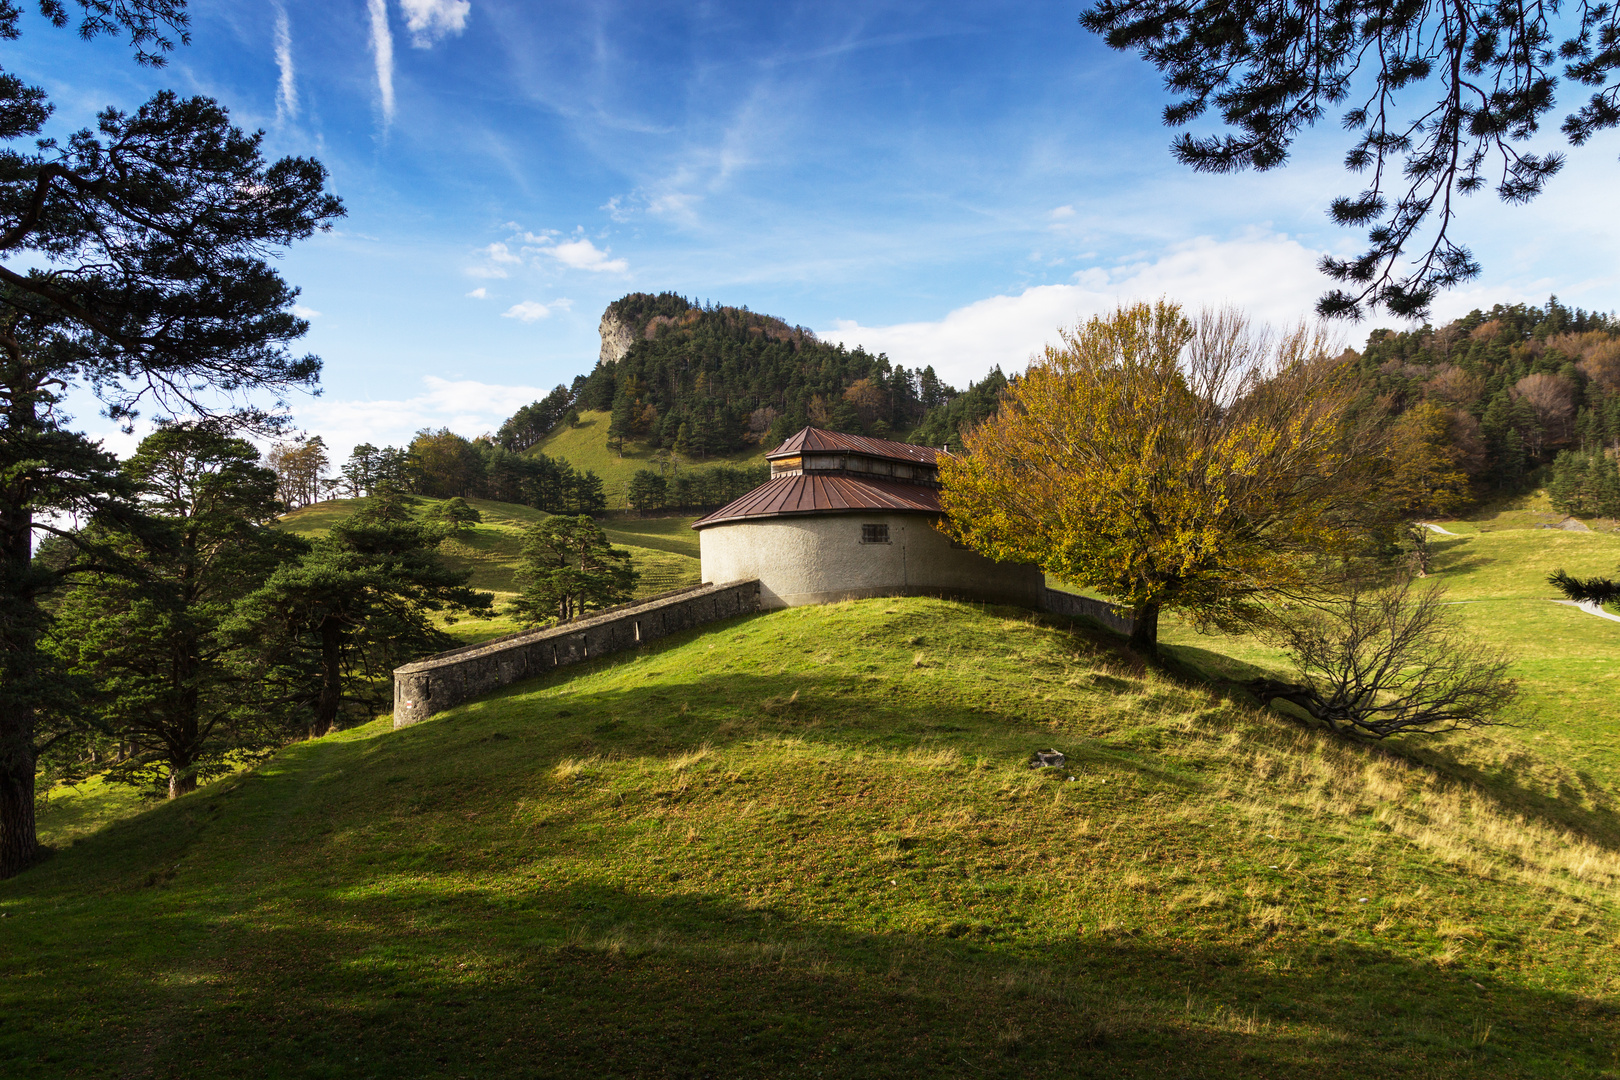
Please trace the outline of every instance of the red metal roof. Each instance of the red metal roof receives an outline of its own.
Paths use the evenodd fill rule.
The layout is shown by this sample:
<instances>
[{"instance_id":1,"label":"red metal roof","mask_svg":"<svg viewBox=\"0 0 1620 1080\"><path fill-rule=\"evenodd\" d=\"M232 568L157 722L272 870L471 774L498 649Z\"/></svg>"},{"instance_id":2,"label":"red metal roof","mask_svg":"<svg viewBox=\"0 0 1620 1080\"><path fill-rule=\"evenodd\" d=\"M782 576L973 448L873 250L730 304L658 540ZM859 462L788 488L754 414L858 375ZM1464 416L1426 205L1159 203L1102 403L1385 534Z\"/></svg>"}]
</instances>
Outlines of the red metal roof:
<instances>
[{"instance_id":1,"label":"red metal roof","mask_svg":"<svg viewBox=\"0 0 1620 1080\"><path fill-rule=\"evenodd\" d=\"M938 515L943 513L936 488L900 482L860 478L838 473L810 473L784 476L771 480L731 503L693 523L695 529L726 522L770 517L869 512L911 512Z\"/></svg>"},{"instance_id":2,"label":"red metal roof","mask_svg":"<svg viewBox=\"0 0 1620 1080\"><path fill-rule=\"evenodd\" d=\"M767 459L813 452L849 452L893 460L936 465L940 451L931 447L829 431L807 426L766 455Z\"/></svg>"}]
</instances>

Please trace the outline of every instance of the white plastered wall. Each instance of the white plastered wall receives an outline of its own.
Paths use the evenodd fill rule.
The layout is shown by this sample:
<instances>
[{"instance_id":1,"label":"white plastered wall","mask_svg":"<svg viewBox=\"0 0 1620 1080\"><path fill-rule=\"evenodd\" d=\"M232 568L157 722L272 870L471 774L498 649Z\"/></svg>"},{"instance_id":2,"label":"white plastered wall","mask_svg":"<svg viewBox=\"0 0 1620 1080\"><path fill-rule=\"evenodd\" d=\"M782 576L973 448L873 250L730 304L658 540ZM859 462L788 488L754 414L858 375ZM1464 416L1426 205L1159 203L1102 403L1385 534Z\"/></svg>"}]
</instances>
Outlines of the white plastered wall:
<instances>
[{"instance_id":1,"label":"white plastered wall","mask_svg":"<svg viewBox=\"0 0 1620 1080\"><path fill-rule=\"evenodd\" d=\"M996 563L968 549L952 547L949 539L933 527L931 517L916 514L860 513L760 519L710 526L699 531L703 581L720 584L757 579L761 582L760 606L766 609L814 604L861 597L908 594L944 594L1041 609L1044 599L1044 578L1038 568L1029 565ZM862 525L888 525L889 544L862 543Z\"/></svg>"}]
</instances>

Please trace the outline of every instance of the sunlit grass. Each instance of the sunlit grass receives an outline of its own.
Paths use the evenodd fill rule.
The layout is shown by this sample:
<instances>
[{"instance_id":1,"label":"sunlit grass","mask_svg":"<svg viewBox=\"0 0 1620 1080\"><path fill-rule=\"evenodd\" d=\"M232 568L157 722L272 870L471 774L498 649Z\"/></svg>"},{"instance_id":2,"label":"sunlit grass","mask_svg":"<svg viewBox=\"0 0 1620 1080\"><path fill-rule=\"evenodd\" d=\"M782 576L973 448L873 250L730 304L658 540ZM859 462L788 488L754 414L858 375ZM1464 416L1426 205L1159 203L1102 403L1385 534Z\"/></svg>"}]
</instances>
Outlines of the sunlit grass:
<instances>
[{"instance_id":1,"label":"sunlit grass","mask_svg":"<svg viewBox=\"0 0 1620 1080\"><path fill-rule=\"evenodd\" d=\"M608 411L585 411L580 413L580 424L576 427L561 425L535 447L535 452L566 461L581 471L592 471L602 478L611 510L624 510L627 506L624 495L629 482L636 472L645 468L656 468L651 449L633 441L626 442L622 453L610 445L606 434L610 419ZM689 463L687 467L700 468L716 464L741 465L763 464L766 447L731 455L720 455Z\"/></svg>"},{"instance_id":2,"label":"sunlit grass","mask_svg":"<svg viewBox=\"0 0 1620 1080\"><path fill-rule=\"evenodd\" d=\"M865 601L746 617L512 688L396 734L383 722L290 749L269 766L86 837L0 891L0 1051L29 1073L135 1074L162 1070L180 1047L197 1075L454 1075L1599 1076L1616 1063L1620 838L1609 810L1587 804L1574 770L1534 745L1452 739L1391 752L1344 743L1143 668L1100 637L1018 610L910 599ZM1068 768L1029 770L1032 749L1063 750Z\"/></svg>"}]
</instances>

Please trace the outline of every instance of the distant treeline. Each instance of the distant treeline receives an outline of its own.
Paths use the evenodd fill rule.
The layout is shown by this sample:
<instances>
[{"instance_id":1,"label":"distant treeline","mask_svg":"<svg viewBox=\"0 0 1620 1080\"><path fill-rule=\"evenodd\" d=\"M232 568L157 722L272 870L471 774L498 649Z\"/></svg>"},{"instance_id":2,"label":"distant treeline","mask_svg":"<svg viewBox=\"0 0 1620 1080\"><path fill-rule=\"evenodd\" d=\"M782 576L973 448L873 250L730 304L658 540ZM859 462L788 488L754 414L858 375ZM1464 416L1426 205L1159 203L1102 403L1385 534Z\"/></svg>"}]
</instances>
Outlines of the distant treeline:
<instances>
[{"instance_id":1,"label":"distant treeline","mask_svg":"<svg viewBox=\"0 0 1620 1080\"><path fill-rule=\"evenodd\" d=\"M1454 494L1464 496L1522 490L1532 481L1536 469L1568 454L1555 471L1555 501L1569 508L1595 506L1600 473L1599 460L1620 443L1620 324L1614 317L1565 307L1554 296L1545 307L1501 304L1440 326L1405 332L1373 331L1364 350L1346 354L1365 410L1376 410L1390 422L1397 447L1395 470L1408 474L1410 501L1421 505L1424 488L1439 489L1465 482Z\"/></svg>"},{"instance_id":2,"label":"distant treeline","mask_svg":"<svg viewBox=\"0 0 1620 1080\"><path fill-rule=\"evenodd\" d=\"M603 482L596 473L534 451L516 454L487 438L467 439L446 429L420 431L406 448L358 445L335 477L324 477L331 464L321 437L273 446L265 462L277 475L277 496L292 509L332 497L367 498L386 488L436 498L482 498L525 505L554 514L596 514L608 507ZM715 465L701 468L677 468L668 477L646 469L637 474L629 489L629 503L634 510L699 510L723 505L768 479L769 466L743 467Z\"/></svg>"},{"instance_id":3,"label":"distant treeline","mask_svg":"<svg viewBox=\"0 0 1620 1080\"><path fill-rule=\"evenodd\" d=\"M643 512L662 510L691 510L722 506L740 497L769 479L770 469L768 463L756 466L734 467L719 465L701 469L682 470L668 477L652 470L638 470L627 487L627 502L631 508Z\"/></svg>"},{"instance_id":4,"label":"distant treeline","mask_svg":"<svg viewBox=\"0 0 1620 1080\"><path fill-rule=\"evenodd\" d=\"M607 506L602 480L593 472L578 470L567 462L540 454L516 454L486 438L469 440L446 429L420 431L406 448L357 445L335 478L322 478L331 464L321 437L273 447L265 462L277 473L279 498L291 508L307 505L324 497L368 498L384 487L436 498L477 497L522 504L550 513L578 514L599 512Z\"/></svg>"}]
</instances>

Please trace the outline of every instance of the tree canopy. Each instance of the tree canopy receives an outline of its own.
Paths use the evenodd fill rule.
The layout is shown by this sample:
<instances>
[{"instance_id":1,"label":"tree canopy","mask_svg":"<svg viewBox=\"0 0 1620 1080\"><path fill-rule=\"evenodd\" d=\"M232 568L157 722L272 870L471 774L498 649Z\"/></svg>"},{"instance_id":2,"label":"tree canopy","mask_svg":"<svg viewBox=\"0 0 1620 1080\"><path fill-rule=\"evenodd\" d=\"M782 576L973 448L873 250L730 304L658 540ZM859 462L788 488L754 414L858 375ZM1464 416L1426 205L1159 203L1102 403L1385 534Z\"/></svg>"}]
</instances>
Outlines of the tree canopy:
<instances>
[{"instance_id":1,"label":"tree canopy","mask_svg":"<svg viewBox=\"0 0 1620 1080\"><path fill-rule=\"evenodd\" d=\"M1320 338L1303 328L1276 337L1256 329L1235 311L1209 312L1190 320L1175 304L1130 305L1067 332L1008 387L1000 412L966 436L967 455L941 461L946 531L997 561L1032 562L1072 583L1096 589L1131 608L1137 623L1132 646L1154 652L1160 608L1179 608L1205 624L1244 625L1258 617L1261 597L1309 587L1314 577L1307 555L1348 546L1366 459L1336 372Z\"/></svg>"},{"instance_id":2,"label":"tree canopy","mask_svg":"<svg viewBox=\"0 0 1620 1080\"><path fill-rule=\"evenodd\" d=\"M511 608L526 623L566 622L583 615L589 609L606 607L630 601L639 575L630 565L629 552L612 546L606 535L587 515L574 517L554 516L530 528L526 533L518 582L523 589Z\"/></svg>"},{"instance_id":3,"label":"tree canopy","mask_svg":"<svg viewBox=\"0 0 1620 1080\"><path fill-rule=\"evenodd\" d=\"M344 210L326 190L326 169L309 158L264 159L261 134L236 128L219 102L161 91L132 112L109 106L95 124L63 139L40 137L53 108L45 91L7 72L0 76L0 349L8 364L3 439L9 491L0 505L8 617L0 626L0 647L7 669L0 690L0 877L19 871L38 853L33 811L41 636L47 620L38 599L65 566L42 573L32 566L29 549L41 513L80 509L111 514L120 500L105 455L81 436L64 431L53 408L60 390L76 384L93 388L113 418L131 421L144 404L171 415L210 414L265 431L285 423L279 407L290 390L315 383L321 362L288 347L309 328L292 310L297 294L269 262L278 251L329 226ZM182 0L78 0L80 37L126 34L139 62L161 67L165 52L186 39L187 13ZM0 2L0 39L21 36L21 7ZM69 23L68 3L42 0L41 13L57 27ZM46 525L73 546L84 542L70 530Z\"/></svg>"},{"instance_id":4,"label":"tree canopy","mask_svg":"<svg viewBox=\"0 0 1620 1080\"><path fill-rule=\"evenodd\" d=\"M451 640L432 620L439 612L488 614L493 597L466 587L471 572L446 568L437 551L448 530L442 526L413 520L397 494L381 493L314 543L304 558L280 564L263 585L241 601L228 628L238 641L256 643L256 678L280 690L280 700L303 707L318 735L343 724L348 713L366 714L376 702L375 682L400 662L450 646Z\"/></svg>"},{"instance_id":5,"label":"tree canopy","mask_svg":"<svg viewBox=\"0 0 1620 1080\"><path fill-rule=\"evenodd\" d=\"M1357 137L1344 158L1347 169L1367 179L1362 191L1333 200L1329 216L1340 225L1367 229L1367 248L1357 256L1322 258L1322 271L1341 284L1318 302L1322 315L1358 316L1376 307L1407 318L1425 313L1437 292L1473 278L1481 268L1468 249L1451 236L1460 198L1492 186L1504 203L1524 203L1540 193L1566 160L1561 152L1540 152L1542 125L1554 108L1561 79L1591 91L1585 102L1564 117L1561 133L1575 147L1620 124L1620 7L1590 0L1564 6L1525 0L1413 0L1401 4L1375 0L1098 0L1080 19L1115 49L1137 52L1159 69L1176 100L1163 111L1166 126L1183 127L1214 108L1232 132L1201 137L1184 132L1171 145L1177 159L1205 173L1283 166L1299 133L1339 108L1341 124Z\"/></svg>"},{"instance_id":6,"label":"tree canopy","mask_svg":"<svg viewBox=\"0 0 1620 1080\"><path fill-rule=\"evenodd\" d=\"M161 777L171 798L195 788L200 780L264 755L284 743L286 711L267 704L256 682L242 677L241 644L229 642L221 630L236 601L258 586L281 562L301 554L306 545L298 536L270 527L282 507L275 498L276 477L260 466L254 446L205 423L160 426L122 466L144 513L127 528L96 527L120 559L115 571L81 576L58 604L50 642L66 669L92 687L79 707L98 721L83 734L88 741L117 747L109 777L139 783Z\"/></svg>"}]
</instances>

